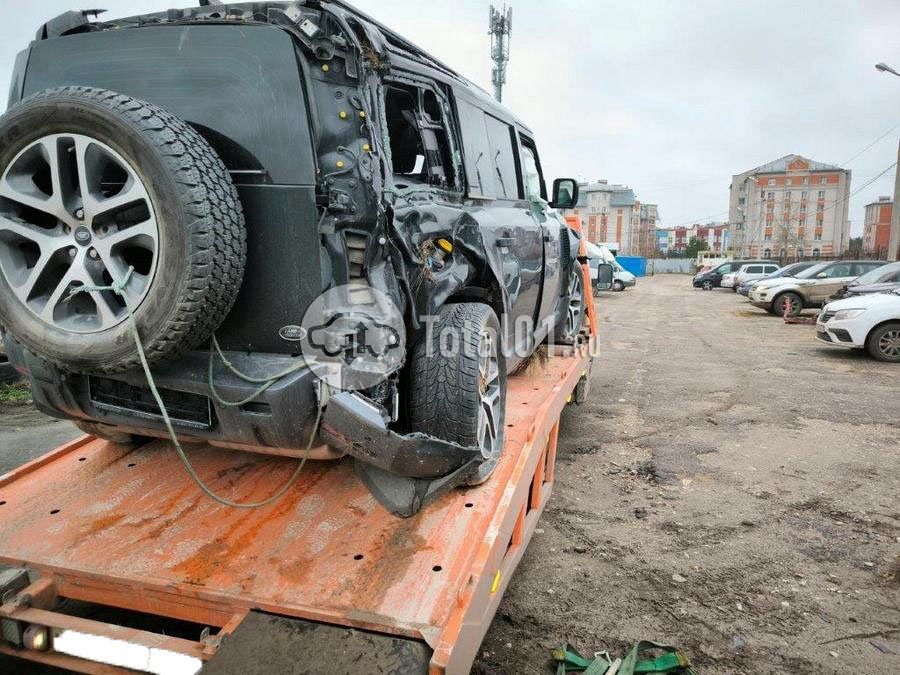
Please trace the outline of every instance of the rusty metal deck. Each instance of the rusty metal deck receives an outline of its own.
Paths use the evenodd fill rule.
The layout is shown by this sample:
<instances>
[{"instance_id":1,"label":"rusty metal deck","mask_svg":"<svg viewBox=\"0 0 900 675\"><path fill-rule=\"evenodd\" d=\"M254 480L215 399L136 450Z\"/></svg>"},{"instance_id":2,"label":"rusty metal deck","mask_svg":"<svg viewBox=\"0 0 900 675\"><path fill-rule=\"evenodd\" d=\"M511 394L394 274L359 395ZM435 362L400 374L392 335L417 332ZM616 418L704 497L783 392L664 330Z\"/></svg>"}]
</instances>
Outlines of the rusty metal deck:
<instances>
[{"instance_id":1,"label":"rusty metal deck","mask_svg":"<svg viewBox=\"0 0 900 675\"><path fill-rule=\"evenodd\" d=\"M224 627L238 613L253 608L296 617L422 639L435 650L431 669L438 673L457 660L450 655L457 643L478 640L464 651L473 655L503 591L550 491L558 418L568 396L585 369L586 355L551 358L541 374L509 378L505 453L492 479L480 487L454 491L409 519L396 518L380 507L356 478L349 461L311 462L287 495L269 507L248 511L225 507L205 497L187 475L169 442L155 441L130 451L91 437L76 440L0 478L0 562L32 569L52 580L61 596ZM242 502L262 499L291 475L297 460L198 446L188 452L199 474L220 494Z\"/></svg>"}]
</instances>

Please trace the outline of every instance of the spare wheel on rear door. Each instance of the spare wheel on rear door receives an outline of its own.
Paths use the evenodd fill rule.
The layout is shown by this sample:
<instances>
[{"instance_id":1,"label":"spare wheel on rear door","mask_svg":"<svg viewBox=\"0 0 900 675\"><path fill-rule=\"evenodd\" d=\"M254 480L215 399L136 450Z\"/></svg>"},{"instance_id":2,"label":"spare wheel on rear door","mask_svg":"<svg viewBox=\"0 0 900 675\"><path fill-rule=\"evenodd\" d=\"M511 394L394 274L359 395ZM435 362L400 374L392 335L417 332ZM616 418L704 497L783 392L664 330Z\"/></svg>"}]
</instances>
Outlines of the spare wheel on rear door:
<instances>
[{"instance_id":1,"label":"spare wheel on rear door","mask_svg":"<svg viewBox=\"0 0 900 675\"><path fill-rule=\"evenodd\" d=\"M246 258L246 234L237 192L223 163L206 141L186 123L157 106L112 91L82 87L63 87L34 94L0 117L0 323L33 352L70 371L115 372L139 365L126 307L131 307L149 361L154 362L177 355L206 341L231 308L240 286ZM110 291L73 292L74 288L106 286L126 281L123 298Z\"/></svg>"}]
</instances>

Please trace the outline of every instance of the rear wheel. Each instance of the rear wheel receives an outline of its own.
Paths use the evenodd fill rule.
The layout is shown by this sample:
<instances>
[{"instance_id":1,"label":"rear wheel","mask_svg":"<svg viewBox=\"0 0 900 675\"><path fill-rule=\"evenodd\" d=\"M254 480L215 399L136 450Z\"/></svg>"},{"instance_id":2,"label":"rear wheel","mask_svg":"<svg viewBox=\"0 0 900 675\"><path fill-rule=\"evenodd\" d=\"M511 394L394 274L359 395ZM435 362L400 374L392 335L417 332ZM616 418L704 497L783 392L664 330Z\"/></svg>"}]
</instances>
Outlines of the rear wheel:
<instances>
[{"instance_id":1,"label":"rear wheel","mask_svg":"<svg viewBox=\"0 0 900 675\"><path fill-rule=\"evenodd\" d=\"M505 427L506 369L501 347L500 325L496 315L489 306L478 303L462 303L443 306L431 335L422 340L414 347L411 359L408 404L410 426L415 430L468 447L480 447L483 461L477 472L470 480L470 485L485 481L495 467L502 453Z\"/></svg>"},{"instance_id":2,"label":"rear wheel","mask_svg":"<svg viewBox=\"0 0 900 675\"><path fill-rule=\"evenodd\" d=\"M795 317L799 315L803 308L803 300L798 294L791 292L786 292L777 296L773 301L772 305L774 313L780 316L787 317Z\"/></svg>"},{"instance_id":3,"label":"rear wheel","mask_svg":"<svg viewBox=\"0 0 900 675\"><path fill-rule=\"evenodd\" d=\"M875 328L868 337L866 343L866 347L871 356L879 360L889 362L900 363L900 322L892 322Z\"/></svg>"}]
</instances>

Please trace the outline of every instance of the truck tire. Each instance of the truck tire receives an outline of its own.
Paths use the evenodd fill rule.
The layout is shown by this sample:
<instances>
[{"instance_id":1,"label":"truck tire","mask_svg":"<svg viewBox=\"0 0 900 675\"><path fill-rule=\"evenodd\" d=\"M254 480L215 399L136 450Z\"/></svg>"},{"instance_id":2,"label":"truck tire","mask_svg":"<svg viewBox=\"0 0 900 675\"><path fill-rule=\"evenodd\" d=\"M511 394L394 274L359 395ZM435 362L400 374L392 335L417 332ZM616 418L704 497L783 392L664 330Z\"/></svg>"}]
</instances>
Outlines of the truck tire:
<instances>
[{"instance_id":1,"label":"truck tire","mask_svg":"<svg viewBox=\"0 0 900 675\"><path fill-rule=\"evenodd\" d=\"M900 363L900 322L891 322L878 326L872 330L866 340L866 347L869 353L872 357L881 361L896 363Z\"/></svg>"},{"instance_id":2,"label":"truck tire","mask_svg":"<svg viewBox=\"0 0 900 675\"><path fill-rule=\"evenodd\" d=\"M616 280L613 284L613 290L616 292L621 292L625 290L625 288L624 283L620 280Z\"/></svg>"},{"instance_id":3,"label":"truck tire","mask_svg":"<svg viewBox=\"0 0 900 675\"><path fill-rule=\"evenodd\" d=\"M430 335L426 335L415 345L411 354L407 403L410 423L413 431L421 432L468 447L480 447L485 460L469 484L483 482L490 475L502 452L505 432L506 366L502 351L500 325L496 315L489 306L478 303L460 303L442 306Z\"/></svg>"},{"instance_id":4,"label":"truck tire","mask_svg":"<svg viewBox=\"0 0 900 675\"><path fill-rule=\"evenodd\" d=\"M30 350L67 371L108 373L126 370L139 364L125 301L114 292L95 289L121 282L150 363L181 354L207 340L229 311L240 287L246 258L246 235L240 202L226 167L206 141L186 123L153 104L107 90L84 87L64 87L40 92L19 103L0 118L0 322ZM96 287L88 292L72 292L79 286Z\"/></svg>"},{"instance_id":5,"label":"truck tire","mask_svg":"<svg viewBox=\"0 0 900 675\"><path fill-rule=\"evenodd\" d=\"M772 302L773 312L779 316L795 317L799 315L803 309L803 301L802 297L795 293L791 292L785 292L775 297Z\"/></svg>"}]
</instances>

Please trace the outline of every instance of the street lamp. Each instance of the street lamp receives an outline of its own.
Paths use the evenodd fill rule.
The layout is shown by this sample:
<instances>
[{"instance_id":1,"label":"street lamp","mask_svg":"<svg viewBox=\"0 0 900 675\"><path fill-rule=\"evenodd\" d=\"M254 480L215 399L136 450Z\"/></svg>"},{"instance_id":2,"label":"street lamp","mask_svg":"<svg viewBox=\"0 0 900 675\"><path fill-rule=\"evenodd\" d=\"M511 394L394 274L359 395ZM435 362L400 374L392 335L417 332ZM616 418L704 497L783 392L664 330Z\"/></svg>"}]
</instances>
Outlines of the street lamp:
<instances>
[{"instance_id":1,"label":"street lamp","mask_svg":"<svg viewBox=\"0 0 900 675\"><path fill-rule=\"evenodd\" d=\"M882 62L875 64L876 70L893 74L900 77L900 72L899 72L886 64Z\"/></svg>"}]
</instances>

